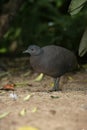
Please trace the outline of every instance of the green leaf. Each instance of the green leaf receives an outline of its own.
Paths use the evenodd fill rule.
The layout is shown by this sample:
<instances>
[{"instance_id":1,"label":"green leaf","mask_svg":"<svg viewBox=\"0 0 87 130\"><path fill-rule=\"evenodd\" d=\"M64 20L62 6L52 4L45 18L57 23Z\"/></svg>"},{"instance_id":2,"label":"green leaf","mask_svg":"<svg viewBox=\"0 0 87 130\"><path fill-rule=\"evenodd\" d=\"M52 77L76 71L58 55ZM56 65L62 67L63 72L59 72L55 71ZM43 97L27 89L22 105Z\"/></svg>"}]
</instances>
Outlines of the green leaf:
<instances>
[{"instance_id":1,"label":"green leaf","mask_svg":"<svg viewBox=\"0 0 87 130\"><path fill-rule=\"evenodd\" d=\"M15 34L14 33L14 38L16 38L20 35L21 31L21 28L17 28Z\"/></svg>"},{"instance_id":2,"label":"green leaf","mask_svg":"<svg viewBox=\"0 0 87 130\"><path fill-rule=\"evenodd\" d=\"M5 48L1 48L0 51L0 53L6 53L7 51L7 49Z\"/></svg>"},{"instance_id":3,"label":"green leaf","mask_svg":"<svg viewBox=\"0 0 87 130\"><path fill-rule=\"evenodd\" d=\"M87 27L82 37L79 48L79 56L83 57L82 56L87 52Z\"/></svg>"},{"instance_id":4,"label":"green leaf","mask_svg":"<svg viewBox=\"0 0 87 130\"><path fill-rule=\"evenodd\" d=\"M9 36L13 31L15 29L11 28L4 34L4 37L5 39L9 37Z\"/></svg>"},{"instance_id":5,"label":"green leaf","mask_svg":"<svg viewBox=\"0 0 87 130\"><path fill-rule=\"evenodd\" d=\"M62 0L56 0L56 3L57 7L61 7L64 1Z\"/></svg>"},{"instance_id":6,"label":"green leaf","mask_svg":"<svg viewBox=\"0 0 87 130\"><path fill-rule=\"evenodd\" d=\"M69 11L71 15L77 14L83 7L85 3L87 0L72 0L69 7Z\"/></svg>"}]
</instances>

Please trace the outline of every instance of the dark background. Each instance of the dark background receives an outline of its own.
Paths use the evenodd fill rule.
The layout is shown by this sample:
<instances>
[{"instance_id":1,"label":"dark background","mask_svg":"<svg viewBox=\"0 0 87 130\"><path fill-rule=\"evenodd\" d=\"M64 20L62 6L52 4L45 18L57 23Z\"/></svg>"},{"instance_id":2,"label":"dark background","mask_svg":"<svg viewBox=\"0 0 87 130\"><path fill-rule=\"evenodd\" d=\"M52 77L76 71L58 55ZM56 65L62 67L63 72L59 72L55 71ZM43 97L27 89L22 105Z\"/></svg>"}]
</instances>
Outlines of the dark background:
<instances>
[{"instance_id":1,"label":"dark background","mask_svg":"<svg viewBox=\"0 0 87 130\"><path fill-rule=\"evenodd\" d=\"M83 3L75 9L70 8L72 0L25 0L27 1L21 0L0 0L0 52L1 56L5 55L6 56L23 56L22 51L26 49L30 44L36 44L40 46L44 46L53 44L57 45L62 46L71 50L76 54L78 58L81 63L86 63L87 61L87 53L85 52L82 58L78 55L80 43L85 30L87 26L87 1ZM78 8L81 8L76 14L72 15L71 14L74 10L78 10Z\"/></svg>"}]
</instances>

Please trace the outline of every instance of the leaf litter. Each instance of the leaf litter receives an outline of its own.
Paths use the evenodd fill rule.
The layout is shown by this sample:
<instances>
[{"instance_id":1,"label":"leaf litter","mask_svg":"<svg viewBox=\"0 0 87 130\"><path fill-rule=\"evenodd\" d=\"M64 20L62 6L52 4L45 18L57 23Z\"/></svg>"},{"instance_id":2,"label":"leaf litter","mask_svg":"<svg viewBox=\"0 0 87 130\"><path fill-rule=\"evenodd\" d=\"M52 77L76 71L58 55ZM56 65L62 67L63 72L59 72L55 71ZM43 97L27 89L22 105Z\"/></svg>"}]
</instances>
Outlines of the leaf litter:
<instances>
[{"instance_id":1,"label":"leaf litter","mask_svg":"<svg viewBox=\"0 0 87 130\"><path fill-rule=\"evenodd\" d=\"M8 115L9 115L10 112L5 112L2 114L0 114L0 119L4 118Z\"/></svg>"}]
</instances>

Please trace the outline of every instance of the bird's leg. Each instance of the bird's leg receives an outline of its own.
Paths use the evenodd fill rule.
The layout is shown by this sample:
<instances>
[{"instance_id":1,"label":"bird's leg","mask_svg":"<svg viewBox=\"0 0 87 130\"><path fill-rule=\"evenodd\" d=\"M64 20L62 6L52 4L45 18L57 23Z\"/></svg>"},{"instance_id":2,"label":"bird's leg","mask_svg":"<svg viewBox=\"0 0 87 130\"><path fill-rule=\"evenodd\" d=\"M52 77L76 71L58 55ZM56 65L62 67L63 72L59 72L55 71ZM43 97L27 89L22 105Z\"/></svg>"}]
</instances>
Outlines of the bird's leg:
<instances>
[{"instance_id":1,"label":"bird's leg","mask_svg":"<svg viewBox=\"0 0 87 130\"><path fill-rule=\"evenodd\" d=\"M60 78L54 78L54 85L52 89L50 90L53 91L58 91L59 89L59 82Z\"/></svg>"}]
</instances>

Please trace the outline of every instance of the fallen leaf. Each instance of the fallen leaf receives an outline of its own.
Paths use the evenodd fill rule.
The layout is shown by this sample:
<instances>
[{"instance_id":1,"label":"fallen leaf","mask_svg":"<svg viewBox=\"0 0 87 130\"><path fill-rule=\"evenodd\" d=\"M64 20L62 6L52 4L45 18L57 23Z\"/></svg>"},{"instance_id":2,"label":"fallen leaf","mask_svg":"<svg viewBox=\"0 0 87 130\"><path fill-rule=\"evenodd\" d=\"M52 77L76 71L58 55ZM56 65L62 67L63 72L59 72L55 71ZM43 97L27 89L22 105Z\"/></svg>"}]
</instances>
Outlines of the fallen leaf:
<instances>
[{"instance_id":1,"label":"fallen leaf","mask_svg":"<svg viewBox=\"0 0 87 130\"><path fill-rule=\"evenodd\" d=\"M26 101L30 99L31 95L27 95L26 98L25 96L23 100Z\"/></svg>"},{"instance_id":2,"label":"fallen leaf","mask_svg":"<svg viewBox=\"0 0 87 130\"><path fill-rule=\"evenodd\" d=\"M10 112L6 112L0 115L0 119L1 119L7 116Z\"/></svg>"},{"instance_id":3,"label":"fallen leaf","mask_svg":"<svg viewBox=\"0 0 87 130\"><path fill-rule=\"evenodd\" d=\"M37 107L36 107L32 109L32 113L35 113L37 111Z\"/></svg>"},{"instance_id":4,"label":"fallen leaf","mask_svg":"<svg viewBox=\"0 0 87 130\"><path fill-rule=\"evenodd\" d=\"M70 80L74 80L73 79L71 76L68 76L69 81Z\"/></svg>"},{"instance_id":5,"label":"fallen leaf","mask_svg":"<svg viewBox=\"0 0 87 130\"><path fill-rule=\"evenodd\" d=\"M37 82L42 80L44 75L43 74L42 72L38 77L35 77L37 78L33 81L37 81Z\"/></svg>"},{"instance_id":6,"label":"fallen leaf","mask_svg":"<svg viewBox=\"0 0 87 130\"><path fill-rule=\"evenodd\" d=\"M14 86L16 85L13 84L8 84L4 85L1 89L2 90L14 90Z\"/></svg>"},{"instance_id":7,"label":"fallen leaf","mask_svg":"<svg viewBox=\"0 0 87 130\"><path fill-rule=\"evenodd\" d=\"M24 108L20 111L19 115L21 116L25 116L26 112L26 109Z\"/></svg>"},{"instance_id":8,"label":"fallen leaf","mask_svg":"<svg viewBox=\"0 0 87 130\"><path fill-rule=\"evenodd\" d=\"M30 82L16 82L15 85L17 87L21 87L27 85L31 86L33 85L28 83Z\"/></svg>"},{"instance_id":9,"label":"fallen leaf","mask_svg":"<svg viewBox=\"0 0 87 130\"><path fill-rule=\"evenodd\" d=\"M59 98L59 96L51 96L51 98Z\"/></svg>"},{"instance_id":10,"label":"fallen leaf","mask_svg":"<svg viewBox=\"0 0 87 130\"><path fill-rule=\"evenodd\" d=\"M16 130L39 130L39 129L34 127L28 126L23 126L25 127L21 127Z\"/></svg>"},{"instance_id":11,"label":"fallen leaf","mask_svg":"<svg viewBox=\"0 0 87 130\"><path fill-rule=\"evenodd\" d=\"M31 71L29 71L24 74L23 75L24 77L25 75L25 77L30 75Z\"/></svg>"}]
</instances>

